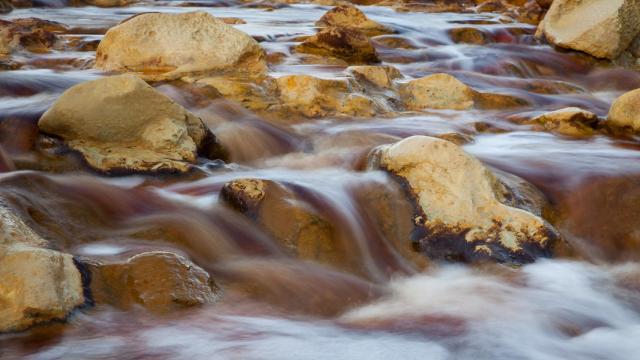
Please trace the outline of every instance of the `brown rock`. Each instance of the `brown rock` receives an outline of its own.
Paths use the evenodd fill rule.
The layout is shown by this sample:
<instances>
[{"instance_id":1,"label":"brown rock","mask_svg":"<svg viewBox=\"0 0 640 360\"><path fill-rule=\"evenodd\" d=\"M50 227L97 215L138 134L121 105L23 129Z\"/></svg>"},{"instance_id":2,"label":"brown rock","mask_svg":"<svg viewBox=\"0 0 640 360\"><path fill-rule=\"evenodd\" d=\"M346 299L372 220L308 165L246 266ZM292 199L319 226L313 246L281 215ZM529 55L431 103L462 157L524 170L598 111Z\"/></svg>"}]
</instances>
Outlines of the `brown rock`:
<instances>
[{"instance_id":1,"label":"brown rock","mask_svg":"<svg viewBox=\"0 0 640 360\"><path fill-rule=\"evenodd\" d=\"M295 47L295 52L305 53L323 56L329 56L344 60L351 64L360 64L377 63L379 60L375 49L366 35L360 31L348 28L329 27L323 29L315 35L310 37Z\"/></svg>"},{"instance_id":2,"label":"brown rock","mask_svg":"<svg viewBox=\"0 0 640 360\"><path fill-rule=\"evenodd\" d=\"M340 108L342 101L348 90L348 84L344 81L322 79L306 75L289 75L276 79L276 83L280 101L287 107L308 117L326 116L328 114L333 113Z\"/></svg>"},{"instance_id":3,"label":"brown rock","mask_svg":"<svg viewBox=\"0 0 640 360\"><path fill-rule=\"evenodd\" d=\"M208 273L184 257L169 252L155 251L132 256L126 263L89 263L89 268L91 272L91 290L94 301L98 304L107 304L126 309L130 308L134 304L139 304L151 311L159 313L167 313L190 306L215 303L222 294Z\"/></svg>"},{"instance_id":4,"label":"brown rock","mask_svg":"<svg viewBox=\"0 0 640 360\"><path fill-rule=\"evenodd\" d=\"M22 18L10 21L0 20L0 55L8 55L14 52L22 49L33 52L49 52L59 41L58 33L66 30L65 26L59 23L35 18Z\"/></svg>"},{"instance_id":5,"label":"brown rock","mask_svg":"<svg viewBox=\"0 0 640 360\"><path fill-rule=\"evenodd\" d=\"M634 132L640 133L640 88L626 93L621 96L614 101L610 109L608 116L607 124L615 128L628 129Z\"/></svg>"},{"instance_id":6,"label":"brown rock","mask_svg":"<svg viewBox=\"0 0 640 360\"><path fill-rule=\"evenodd\" d=\"M374 36L384 34L393 33L390 29L370 19L361 11L356 7L352 5L340 5L328 11L316 22L316 26L321 27L339 27L359 30L369 36Z\"/></svg>"},{"instance_id":7,"label":"brown rock","mask_svg":"<svg viewBox=\"0 0 640 360\"><path fill-rule=\"evenodd\" d=\"M471 27L461 27L457 28L453 28L448 31L449 35L453 42L458 43L462 43L478 45L482 45L486 44L490 42L490 37L486 33L481 30L477 28Z\"/></svg>"},{"instance_id":8,"label":"brown rock","mask_svg":"<svg viewBox=\"0 0 640 360\"><path fill-rule=\"evenodd\" d=\"M403 77L399 70L391 66L385 66L366 65L362 66L351 66L346 70L353 75L357 80L365 85L373 85L374 87L386 89L392 87L393 81Z\"/></svg>"},{"instance_id":9,"label":"brown rock","mask_svg":"<svg viewBox=\"0 0 640 360\"><path fill-rule=\"evenodd\" d=\"M476 92L471 88L450 75L446 74L434 74L418 79L412 80L406 83L400 85L399 91L401 98L408 109L413 110L421 110L426 108L435 109L445 109L464 110L473 108Z\"/></svg>"},{"instance_id":10,"label":"brown rock","mask_svg":"<svg viewBox=\"0 0 640 360\"><path fill-rule=\"evenodd\" d=\"M84 2L90 5L91 5L99 7L120 7L128 5L136 1L137 0L81 0Z\"/></svg>"},{"instance_id":11,"label":"brown rock","mask_svg":"<svg viewBox=\"0 0 640 360\"><path fill-rule=\"evenodd\" d=\"M595 126L598 124L599 119L594 113L575 107L569 107L542 114L527 122L540 126L542 130L555 132L569 136L589 136L593 134Z\"/></svg>"}]
</instances>

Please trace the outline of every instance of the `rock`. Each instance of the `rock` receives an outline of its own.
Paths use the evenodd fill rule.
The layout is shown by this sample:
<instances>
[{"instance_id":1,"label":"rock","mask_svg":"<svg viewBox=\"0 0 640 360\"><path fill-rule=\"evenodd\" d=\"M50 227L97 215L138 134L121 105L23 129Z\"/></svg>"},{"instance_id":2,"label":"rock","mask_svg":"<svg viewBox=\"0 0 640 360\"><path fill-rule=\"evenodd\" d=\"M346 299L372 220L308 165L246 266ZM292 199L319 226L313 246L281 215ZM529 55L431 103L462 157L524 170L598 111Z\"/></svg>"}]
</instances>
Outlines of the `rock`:
<instances>
[{"instance_id":1,"label":"rock","mask_svg":"<svg viewBox=\"0 0 640 360\"><path fill-rule=\"evenodd\" d=\"M0 14L5 14L9 13L13 10L13 6L11 5L10 1L6 0L0 0Z\"/></svg>"},{"instance_id":2,"label":"rock","mask_svg":"<svg viewBox=\"0 0 640 360\"><path fill-rule=\"evenodd\" d=\"M254 74L264 72L266 68L264 51L253 38L205 12L193 12L181 14L149 13L136 16L110 29L99 44L96 54L96 68L104 71L134 72L147 80L158 80L173 79L189 74L229 72Z\"/></svg>"},{"instance_id":3,"label":"rock","mask_svg":"<svg viewBox=\"0 0 640 360\"><path fill-rule=\"evenodd\" d=\"M44 248L50 244L33 230L0 198L0 332L23 330L33 325L54 320L64 320L71 311L85 302L83 291L81 274L75 265L72 256Z\"/></svg>"},{"instance_id":4,"label":"rock","mask_svg":"<svg viewBox=\"0 0 640 360\"><path fill-rule=\"evenodd\" d=\"M10 21L0 20L0 55L9 55L16 51L25 50L40 53L49 51L58 44L59 38L57 34L67 30L66 26L56 22L44 20L36 18L21 18Z\"/></svg>"},{"instance_id":5,"label":"rock","mask_svg":"<svg viewBox=\"0 0 640 360\"><path fill-rule=\"evenodd\" d=\"M12 160L1 145L0 146L0 173L7 172L15 170L15 166Z\"/></svg>"},{"instance_id":6,"label":"rock","mask_svg":"<svg viewBox=\"0 0 640 360\"><path fill-rule=\"evenodd\" d=\"M555 230L541 218L528 212L505 205L500 201L504 190L493 174L476 159L466 153L455 144L436 138L421 136L413 136L392 145L381 146L371 153L370 167L384 169L404 184L406 189L417 205L414 223L416 227L412 236L415 248L432 258L469 261L488 260L517 264L528 263L541 256L549 256L558 236Z\"/></svg>"},{"instance_id":7,"label":"rock","mask_svg":"<svg viewBox=\"0 0 640 360\"><path fill-rule=\"evenodd\" d=\"M628 47L633 39L640 31L640 2L633 0L613 0L609 1L593 0L578 1L574 0L555 0L540 24L538 30L538 35L544 35L549 42L557 46L585 52L597 58L615 59Z\"/></svg>"},{"instance_id":8,"label":"rock","mask_svg":"<svg viewBox=\"0 0 640 360\"><path fill-rule=\"evenodd\" d=\"M480 29L473 27L459 27L457 28L453 28L448 31L449 36L454 43L462 43L478 45L483 45L489 43L491 40L489 35Z\"/></svg>"},{"instance_id":9,"label":"rock","mask_svg":"<svg viewBox=\"0 0 640 360\"><path fill-rule=\"evenodd\" d=\"M360 64L377 63L379 60L375 49L367 36L359 30L349 28L329 27L323 29L315 35L311 36L295 47L296 52L333 57L344 60L350 64Z\"/></svg>"},{"instance_id":10,"label":"rock","mask_svg":"<svg viewBox=\"0 0 640 360\"><path fill-rule=\"evenodd\" d=\"M360 261L351 255L358 251L348 244L340 240L338 231L329 221L285 186L268 180L252 179L238 179L225 184L220 195L221 200L232 208L252 219L262 227L285 249L288 254L301 259L314 261L332 266L344 271L362 274Z\"/></svg>"},{"instance_id":11,"label":"rock","mask_svg":"<svg viewBox=\"0 0 640 360\"><path fill-rule=\"evenodd\" d=\"M338 27L354 29L358 30L370 36L374 36L384 34L388 34L393 32L387 27L369 19L363 12L356 7L350 4L348 5L340 5L326 12L315 25L319 27Z\"/></svg>"},{"instance_id":12,"label":"rock","mask_svg":"<svg viewBox=\"0 0 640 360\"><path fill-rule=\"evenodd\" d=\"M20 245L8 246L0 246L0 312L0 332L23 330L33 325L54 320L64 320L71 311L84 303L83 287L80 273L76 267L71 255L51 250Z\"/></svg>"},{"instance_id":13,"label":"rock","mask_svg":"<svg viewBox=\"0 0 640 360\"><path fill-rule=\"evenodd\" d=\"M246 108L255 111L267 110L273 103L269 98L268 90L271 80L267 81L261 81L253 78L249 79L240 77L221 76L223 77L208 77L197 80L196 84L206 85L215 89L225 98L232 100L240 104Z\"/></svg>"},{"instance_id":14,"label":"rock","mask_svg":"<svg viewBox=\"0 0 640 360\"><path fill-rule=\"evenodd\" d=\"M528 101L514 96L494 93L480 92L468 86L449 74L438 73L407 82L399 85L399 91L400 97L405 107L409 110L419 111L425 109L438 109L467 110L472 108L487 109L499 109L510 108L529 105Z\"/></svg>"},{"instance_id":15,"label":"rock","mask_svg":"<svg viewBox=\"0 0 640 360\"><path fill-rule=\"evenodd\" d=\"M62 94L49 110L43 114L38 123L40 131L62 137L71 148L80 152L88 163L96 169L107 172L119 170L144 171L188 171L190 163L195 163L198 150L206 152L207 146L215 143L215 138L204 125L200 119L148 85L144 81L133 75L119 75L86 82L73 86Z\"/></svg>"},{"instance_id":16,"label":"rock","mask_svg":"<svg viewBox=\"0 0 640 360\"><path fill-rule=\"evenodd\" d=\"M609 111L607 123L613 127L623 129L627 128L637 133L640 133L640 88L626 93L621 96L614 101Z\"/></svg>"},{"instance_id":17,"label":"rock","mask_svg":"<svg viewBox=\"0 0 640 360\"><path fill-rule=\"evenodd\" d=\"M399 92L402 100L406 107L411 110L421 110L426 108L433 109L442 109L465 110L473 108L476 92L468 86L461 82L451 75L440 73L413 80L400 85Z\"/></svg>"},{"instance_id":18,"label":"rock","mask_svg":"<svg viewBox=\"0 0 640 360\"><path fill-rule=\"evenodd\" d=\"M360 82L364 83L366 85L373 85L374 87L386 89L391 88L393 80L395 80L403 77L399 70L391 66L385 66L365 65L363 66L351 66L346 70L350 73Z\"/></svg>"},{"instance_id":19,"label":"rock","mask_svg":"<svg viewBox=\"0 0 640 360\"><path fill-rule=\"evenodd\" d=\"M344 81L322 79L306 75L289 75L276 79L277 90L280 101L287 107L308 117L325 116L336 111L341 106L342 100L348 90L348 84Z\"/></svg>"},{"instance_id":20,"label":"rock","mask_svg":"<svg viewBox=\"0 0 640 360\"><path fill-rule=\"evenodd\" d=\"M197 305L215 303L220 297L220 291L207 272L184 257L170 252L157 251L139 254L130 258L124 263L96 263L88 262L88 267L91 272L91 290L94 301L98 304L107 304L128 310L133 304L139 304L151 311L158 313L168 313L185 307Z\"/></svg>"},{"instance_id":21,"label":"rock","mask_svg":"<svg viewBox=\"0 0 640 360\"><path fill-rule=\"evenodd\" d=\"M593 134L594 128L598 123L599 120L597 115L591 112L575 107L569 107L546 113L532 119L529 123L537 124L547 131L554 131L567 136L588 136Z\"/></svg>"}]
</instances>

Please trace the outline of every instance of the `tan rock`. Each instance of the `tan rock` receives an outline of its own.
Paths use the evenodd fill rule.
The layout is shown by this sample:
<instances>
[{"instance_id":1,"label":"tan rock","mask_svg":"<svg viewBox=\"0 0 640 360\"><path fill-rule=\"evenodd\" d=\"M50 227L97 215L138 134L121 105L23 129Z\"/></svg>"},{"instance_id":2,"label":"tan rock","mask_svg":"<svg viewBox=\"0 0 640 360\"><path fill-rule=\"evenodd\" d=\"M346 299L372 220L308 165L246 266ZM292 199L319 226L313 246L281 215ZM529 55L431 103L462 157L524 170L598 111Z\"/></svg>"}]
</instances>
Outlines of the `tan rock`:
<instances>
[{"instance_id":1,"label":"tan rock","mask_svg":"<svg viewBox=\"0 0 640 360\"><path fill-rule=\"evenodd\" d=\"M451 75L443 73L437 73L407 82L399 85L399 93L405 107L409 110L419 111L425 109L441 109L464 110L473 108L488 109L499 109L510 108L529 105L528 101L511 95L485 92L481 92L474 89L463 83Z\"/></svg>"},{"instance_id":2,"label":"tan rock","mask_svg":"<svg viewBox=\"0 0 640 360\"><path fill-rule=\"evenodd\" d=\"M347 69L358 81L363 83L366 85L372 85L379 88L392 88L392 81L403 77L399 70L391 66L361 65L363 66L352 66Z\"/></svg>"},{"instance_id":3,"label":"tan rock","mask_svg":"<svg viewBox=\"0 0 640 360\"><path fill-rule=\"evenodd\" d=\"M335 111L340 108L343 99L348 90L348 85L346 81L322 79L306 75L291 75L278 78L276 82L280 101L287 107L308 117L324 116Z\"/></svg>"},{"instance_id":4,"label":"tan rock","mask_svg":"<svg viewBox=\"0 0 640 360\"><path fill-rule=\"evenodd\" d=\"M311 36L295 47L295 52L306 53L316 55L334 57L345 61L351 64L360 64L377 63L379 60L375 49L367 36L359 30L349 28L329 27L323 29L315 35Z\"/></svg>"},{"instance_id":5,"label":"tan rock","mask_svg":"<svg viewBox=\"0 0 640 360\"><path fill-rule=\"evenodd\" d=\"M607 124L617 128L628 128L635 132L640 133L640 88L626 93L621 96L614 101L609 111Z\"/></svg>"},{"instance_id":6,"label":"tan rock","mask_svg":"<svg viewBox=\"0 0 640 360\"><path fill-rule=\"evenodd\" d=\"M539 26L538 35L544 35L550 43L562 47L582 51L599 58L613 59L618 57L629 45L633 39L640 31L640 2L633 0L584 0L580 1L572 0L555 0Z\"/></svg>"},{"instance_id":7,"label":"tan rock","mask_svg":"<svg viewBox=\"0 0 640 360\"><path fill-rule=\"evenodd\" d=\"M316 26L321 27L339 27L357 29L370 36L392 33L393 31L386 27L368 18L363 12L353 5L340 5L328 11L316 22Z\"/></svg>"},{"instance_id":8,"label":"tan rock","mask_svg":"<svg viewBox=\"0 0 640 360\"><path fill-rule=\"evenodd\" d=\"M59 23L35 18L21 18L10 21L0 20L0 55L8 55L16 51L25 50L38 53L42 53L47 52L56 47L59 42L58 34L66 30L65 26Z\"/></svg>"},{"instance_id":9,"label":"tan rock","mask_svg":"<svg viewBox=\"0 0 640 360\"><path fill-rule=\"evenodd\" d=\"M476 91L466 85L452 76L444 73L430 75L419 79L412 80L399 86L399 93L406 107L411 110L421 110L426 108L433 109L443 109L464 110L473 108L476 95Z\"/></svg>"},{"instance_id":10,"label":"tan rock","mask_svg":"<svg viewBox=\"0 0 640 360\"><path fill-rule=\"evenodd\" d=\"M249 73L263 73L266 69L265 56L263 50L253 38L205 12L193 12L180 14L149 13L136 16L108 31L99 45L96 54L96 68L107 71L134 72L146 79L153 80L171 79L190 74L218 72Z\"/></svg>"},{"instance_id":11,"label":"tan rock","mask_svg":"<svg viewBox=\"0 0 640 360\"><path fill-rule=\"evenodd\" d=\"M370 167L381 168L400 178L419 207L413 220L416 227L413 236L415 247L430 257L470 261L484 259L518 264L534 261L538 256L551 256L551 249L558 236L553 228L541 218L523 210L507 206L499 201L503 190L493 174L476 159L466 153L458 146L445 140L422 136L413 136L394 144L379 147L371 154Z\"/></svg>"},{"instance_id":12,"label":"tan rock","mask_svg":"<svg viewBox=\"0 0 640 360\"><path fill-rule=\"evenodd\" d=\"M38 125L41 131L62 137L70 147L80 152L91 166L102 171L124 170L143 171L161 170L176 171L187 171L191 163L195 163L197 151L202 150L214 139L200 119L148 85L144 81L133 75L119 75L81 83L68 89L40 119Z\"/></svg>"},{"instance_id":13,"label":"tan rock","mask_svg":"<svg viewBox=\"0 0 640 360\"><path fill-rule=\"evenodd\" d=\"M154 312L166 313L190 306L214 303L220 298L220 291L207 272L184 257L170 252L155 251L140 254L132 257L125 263L111 263L105 264L95 263L87 265L92 274L91 281L91 290L94 301L98 304L109 304L126 310L134 304L139 304Z\"/></svg>"},{"instance_id":14,"label":"tan rock","mask_svg":"<svg viewBox=\"0 0 640 360\"><path fill-rule=\"evenodd\" d=\"M587 136L593 134L595 125L598 123L598 116L591 112L575 107L569 107L546 113L532 119L530 123L536 124L542 127L543 130L557 132L564 135L571 136Z\"/></svg>"},{"instance_id":15,"label":"tan rock","mask_svg":"<svg viewBox=\"0 0 640 360\"><path fill-rule=\"evenodd\" d=\"M74 263L71 255L51 250L31 247L24 245L14 245L12 246L0 246L0 302L0 332L23 330L33 325L54 320L63 320L75 308L84 303L84 299L81 275Z\"/></svg>"}]
</instances>

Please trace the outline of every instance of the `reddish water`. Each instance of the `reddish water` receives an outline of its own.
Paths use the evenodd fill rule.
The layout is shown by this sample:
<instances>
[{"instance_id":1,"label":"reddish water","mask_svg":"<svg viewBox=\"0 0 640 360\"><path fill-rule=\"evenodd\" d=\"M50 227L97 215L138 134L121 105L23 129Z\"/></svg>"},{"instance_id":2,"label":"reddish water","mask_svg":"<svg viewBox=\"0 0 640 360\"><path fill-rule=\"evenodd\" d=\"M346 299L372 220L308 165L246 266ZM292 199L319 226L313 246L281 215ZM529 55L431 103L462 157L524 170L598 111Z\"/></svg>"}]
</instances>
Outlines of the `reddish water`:
<instances>
[{"instance_id":1,"label":"reddish water","mask_svg":"<svg viewBox=\"0 0 640 360\"><path fill-rule=\"evenodd\" d=\"M0 72L0 146L20 170L0 175L1 193L26 212L62 250L81 256L118 259L149 249L170 249L189 256L227 290L221 303L160 317L138 310L125 313L105 306L79 310L67 322L0 336L0 358L64 359L215 358L295 359L382 358L565 359L635 359L640 351L640 258L637 221L621 219L620 213L638 214L632 199L640 199L640 148L637 138L615 138L599 135L584 140L535 131L507 120L515 111L438 111L366 120L322 119L287 125L269 123L229 103L191 104L182 90L169 84L158 88L209 120L213 130L231 150L232 163L202 162L198 177L103 177L81 170L56 175L42 172L43 154L34 152L35 120L67 87L103 75L77 66L95 55L91 52L54 52L20 57L29 64L20 70ZM557 214L553 222L576 249L575 260L547 260L518 269L439 264L420 274L381 233L362 197L374 189L385 189L401 197L398 187L383 173L362 171L363 158L373 146L416 134L435 135L452 132L470 135L474 140L464 148L494 167L517 174L538 186L549 197ZM535 41L531 25L499 22L499 15L397 13L387 8L363 7L369 17L395 29L415 49L393 49L377 44L383 62L398 67L407 78L446 71L478 89L522 96L533 104L527 111L541 111L577 105L605 117L610 101L626 90L640 87L639 73L607 67L575 54L558 52ZM306 205L332 222L337 236L348 248L348 272L293 259L259 227L221 205L217 199L224 182L245 177L274 180L290 185ZM219 16L243 18L247 23L236 27L259 38L266 51L288 53L286 61L270 69L272 77L299 72L328 78L345 76L342 67L303 64L289 49L297 36L314 33L313 23L329 8L299 4L269 11L238 6L198 8ZM159 2L124 8L49 8L17 10L3 18L36 17L57 21L78 29L74 35L86 40L99 40L101 31L136 13L148 11L179 12L195 10L175 2ZM452 43L446 30L471 25L485 32L492 43L480 46ZM243 287L249 284L257 289L248 294Z\"/></svg>"}]
</instances>

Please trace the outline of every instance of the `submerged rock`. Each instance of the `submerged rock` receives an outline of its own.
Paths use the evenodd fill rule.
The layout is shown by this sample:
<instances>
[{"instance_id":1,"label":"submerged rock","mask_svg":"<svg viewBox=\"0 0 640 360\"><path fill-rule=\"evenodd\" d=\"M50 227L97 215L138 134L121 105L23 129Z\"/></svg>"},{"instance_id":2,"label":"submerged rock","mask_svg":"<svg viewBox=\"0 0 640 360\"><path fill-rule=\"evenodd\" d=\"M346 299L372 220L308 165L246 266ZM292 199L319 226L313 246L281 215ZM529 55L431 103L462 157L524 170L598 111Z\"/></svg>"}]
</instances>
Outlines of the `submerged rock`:
<instances>
[{"instance_id":1,"label":"submerged rock","mask_svg":"<svg viewBox=\"0 0 640 360\"><path fill-rule=\"evenodd\" d=\"M569 107L545 113L524 122L532 125L533 124L535 128L539 128L540 130L556 132L568 136L589 136L593 134L598 123L599 119L597 115L591 112L575 107Z\"/></svg>"},{"instance_id":2,"label":"submerged rock","mask_svg":"<svg viewBox=\"0 0 640 360\"><path fill-rule=\"evenodd\" d=\"M416 227L412 236L416 249L433 258L469 261L491 259L495 261L518 264L532 262L539 256L551 256L551 250L558 236L554 229L541 218L526 211L502 204L504 189L493 173L479 161L466 153L458 146L445 140L422 136L413 136L392 145L381 146L371 153L370 167L384 169L405 184L407 191L414 199L417 206L414 221Z\"/></svg>"},{"instance_id":3,"label":"submerged rock","mask_svg":"<svg viewBox=\"0 0 640 360\"><path fill-rule=\"evenodd\" d=\"M215 143L215 139L199 118L154 89L136 76L130 75L120 75L81 83L68 89L40 119L38 125L41 131L62 137L71 148L80 152L89 165L101 171L127 170L138 171L188 171L190 164L195 163L198 150L205 151L207 146Z\"/></svg>"},{"instance_id":4,"label":"submerged rock","mask_svg":"<svg viewBox=\"0 0 640 360\"><path fill-rule=\"evenodd\" d=\"M248 73L263 73L266 69L266 65L264 52L257 42L250 36L205 12L193 12L180 14L148 13L136 16L110 29L99 44L96 54L96 68L104 71L134 72L148 80L174 79L184 75L217 72Z\"/></svg>"},{"instance_id":5,"label":"submerged rock","mask_svg":"<svg viewBox=\"0 0 640 360\"><path fill-rule=\"evenodd\" d=\"M624 129L629 129L634 132L640 133L640 88L626 93L621 96L614 101L609 111L607 124L611 125L612 127Z\"/></svg>"},{"instance_id":6,"label":"submerged rock","mask_svg":"<svg viewBox=\"0 0 640 360\"><path fill-rule=\"evenodd\" d=\"M315 35L311 36L295 47L295 51L302 53L334 57L345 61L351 64L360 64L377 63L379 60L375 49L368 37L363 32L351 28L329 27L323 29Z\"/></svg>"},{"instance_id":7,"label":"submerged rock","mask_svg":"<svg viewBox=\"0 0 640 360\"><path fill-rule=\"evenodd\" d=\"M634 38L640 31L640 2L633 0L585 0L581 1L571 0L555 0L539 26L538 35L544 35L549 42L561 47L582 51L599 58L615 59L629 46Z\"/></svg>"},{"instance_id":8,"label":"submerged rock","mask_svg":"<svg viewBox=\"0 0 640 360\"><path fill-rule=\"evenodd\" d=\"M161 313L167 313L182 308L190 306L213 303L220 299L220 291L207 272L182 256L173 253L161 251L156 251L139 254L132 257L125 263L89 263L88 267L91 272L91 291L93 299L97 304L107 304L126 309L130 308L133 304L139 304L154 312Z\"/></svg>"},{"instance_id":9,"label":"submerged rock","mask_svg":"<svg viewBox=\"0 0 640 360\"><path fill-rule=\"evenodd\" d=\"M328 11L316 22L316 26L321 27L339 27L357 29L370 36L392 33L393 31L386 27L368 18L363 12L353 5L340 5Z\"/></svg>"},{"instance_id":10,"label":"submerged rock","mask_svg":"<svg viewBox=\"0 0 640 360\"><path fill-rule=\"evenodd\" d=\"M138 0L81 0L84 2L90 5L91 5L99 7L119 7L128 5Z\"/></svg>"},{"instance_id":11,"label":"submerged rock","mask_svg":"<svg viewBox=\"0 0 640 360\"><path fill-rule=\"evenodd\" d=\"M399 91L400 97L405 107L409 110L419 111L425 109L438 109L467 110L472 108L489 109L498 109L525 106L529 104L526 100L509 95L477 91L450 75L443 73L437 73L407 82L399 85Z\"/></svg>"}]
</instances>

